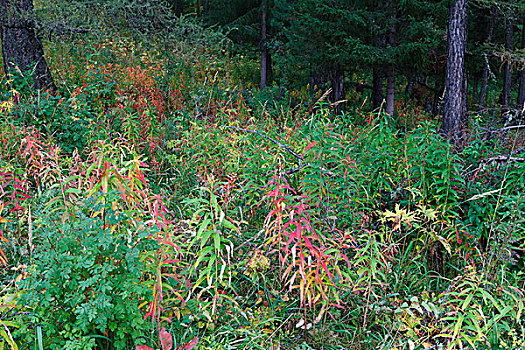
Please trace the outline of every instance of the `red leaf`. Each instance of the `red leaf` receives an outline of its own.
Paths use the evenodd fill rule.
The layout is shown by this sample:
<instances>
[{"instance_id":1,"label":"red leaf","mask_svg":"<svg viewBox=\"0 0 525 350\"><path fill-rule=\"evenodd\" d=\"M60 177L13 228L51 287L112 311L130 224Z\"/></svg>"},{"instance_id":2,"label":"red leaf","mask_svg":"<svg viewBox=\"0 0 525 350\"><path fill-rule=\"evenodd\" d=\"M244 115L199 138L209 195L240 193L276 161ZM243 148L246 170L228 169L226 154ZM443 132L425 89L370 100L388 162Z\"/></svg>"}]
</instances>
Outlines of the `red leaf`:
<instances>
[{"instance_id":1,"label":"red leaf","mask_svg":"<svg viewBox=\"0 0 525 350\"><path fill-rule=\"evenodd\" d=\"M190 341L191 342L186 343L183 345L179 347L177 347L177 350L190 350L196 347L198 343L199 340L197 336Z\"/></svg>"},{"instance_id":2,"label":"red leaf","mask_svg":"<svg viewBox=\"0 0 525 350\"><path fill-rule=\"evenodd\" d=\"M137 345L136 348L136 350L153 350L152 348L146 345Z\"/></svg>"},{"instance_id":3,"label":"red leaf","mask_svg":"<svg viewBox=\"0 0 525 350\"><path fill-rule=\"evenodd\" d=\"M163 327L159 332L159 337L161 342L162 348L162 350L171 350L173 346L173 340L172 336L168 331L167 333L166 328Z\"/></svg>"}]
</instances>

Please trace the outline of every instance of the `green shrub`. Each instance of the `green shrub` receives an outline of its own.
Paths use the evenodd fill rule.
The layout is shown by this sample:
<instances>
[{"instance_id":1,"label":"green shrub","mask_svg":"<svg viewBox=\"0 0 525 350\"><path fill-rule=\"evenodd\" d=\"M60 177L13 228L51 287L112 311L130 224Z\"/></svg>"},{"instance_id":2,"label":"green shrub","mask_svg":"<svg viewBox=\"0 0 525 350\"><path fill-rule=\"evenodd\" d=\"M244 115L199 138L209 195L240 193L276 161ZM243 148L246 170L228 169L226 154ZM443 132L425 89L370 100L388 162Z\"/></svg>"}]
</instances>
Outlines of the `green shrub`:
<instances>
[{"instance_id":1,"label":"green shrub","mask_svg":"<svg viewBox=\"0 0 525 350\"><path fill-rule=\"evenodd\" d=\"M129 226L132 222L125 214L111 211L111 195L91 201L84 209L90 208L89 212L95 213L94 217L88 217L80 212L74 221L63 224L51 217L45 217L39 229L42 233L41 240L37 245L33 263L28 272L30 276L21 282L20 286L25 289L20 302L32 311L27 317L27 326L22 330L28 338L32 338L36 331L29 329L41 327L47 343L47 348L57 349L65 347L90 348L96 344L94 340L110 343L114 349L125 349L145 332L147 326L138 307L139 300L146 298L148 289L141 281L142 263L139 258L139 253L150 245L147 230L140 230L136 233L132 232L133 228Z\"/></svg>"}]
</instances>

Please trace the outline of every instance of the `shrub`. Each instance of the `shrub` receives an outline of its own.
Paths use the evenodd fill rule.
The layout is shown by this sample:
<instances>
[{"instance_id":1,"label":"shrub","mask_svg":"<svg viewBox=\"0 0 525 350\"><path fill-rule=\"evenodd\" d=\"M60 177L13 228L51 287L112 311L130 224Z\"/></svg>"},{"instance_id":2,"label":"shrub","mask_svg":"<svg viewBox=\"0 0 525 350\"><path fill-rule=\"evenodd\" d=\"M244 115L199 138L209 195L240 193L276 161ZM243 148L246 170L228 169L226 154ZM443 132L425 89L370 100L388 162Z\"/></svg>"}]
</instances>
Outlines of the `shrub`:
<instances>
[{"instance_id":1,"label":"shrub","mask_svg":"<svg viewBox=\"0 0 525 350\"><path fill-rule=\"evenodd\" d=\"M139 301L147 296L148 288L141 283L142 262L139 258L139 253L151 245L148 239L148 232L138 223L131 220L122 212L117 213L111 210L112 195L107 195L91 201L77 215L75 219L63 224L51 217L45 217L40 227L41 239L37 245L33 263L29 270L29 276L19 284L25 290L20 301L32 310L24 330L30 339L35 332L26 328L41 327L50 343L48 348L59 349L66 345L90 349L95 345L95 340L108 342L116 349L124 349L141 336L146 329L146 323L143 319L138 306ZM95 213L90 216L85 215L86 212Z\"/></svg>"}]
</instances>

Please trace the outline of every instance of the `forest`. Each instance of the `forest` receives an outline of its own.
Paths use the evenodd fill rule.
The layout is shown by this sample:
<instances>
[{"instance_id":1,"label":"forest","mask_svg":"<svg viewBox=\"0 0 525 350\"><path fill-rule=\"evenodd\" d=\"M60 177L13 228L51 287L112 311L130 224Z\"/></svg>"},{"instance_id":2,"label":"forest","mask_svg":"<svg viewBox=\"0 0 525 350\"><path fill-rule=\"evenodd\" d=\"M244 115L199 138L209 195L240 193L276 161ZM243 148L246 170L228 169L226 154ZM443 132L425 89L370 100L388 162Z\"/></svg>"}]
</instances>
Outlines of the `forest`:
<instances>
[{"instance_id":1,"label":"forest","mask_svg":"<svg viewBox=\"0 0 525 350\"><path fill-rule=\"evenodd\" d=\"M0 350L192 350L260 349L265 350L379 350L452 349L525 350L525 0L0 0L1 51L0 88Z\"/></svg>"}]
</instances>

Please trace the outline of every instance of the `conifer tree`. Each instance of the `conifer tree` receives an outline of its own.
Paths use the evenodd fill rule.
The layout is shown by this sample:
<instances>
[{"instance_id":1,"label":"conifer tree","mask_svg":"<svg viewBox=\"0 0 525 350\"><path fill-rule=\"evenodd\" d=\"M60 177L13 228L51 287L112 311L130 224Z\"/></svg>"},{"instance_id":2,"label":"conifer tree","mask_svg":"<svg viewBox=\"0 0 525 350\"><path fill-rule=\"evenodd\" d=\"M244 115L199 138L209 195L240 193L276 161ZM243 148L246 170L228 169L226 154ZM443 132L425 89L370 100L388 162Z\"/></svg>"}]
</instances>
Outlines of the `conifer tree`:
<instances>
[{"instance_id":1,"label":"conifer tree","mask_svg":"<svg viewBox=\"0 0 525 350\"><path fill-rule=\"evenodd\" d=\"M4 65L4 70L6 75L13 73L17 70L21 71L22 73L33 72L33 88L38 89L48 89L55 91L56 87L49 69L45 60L43 46L35 31L34 12L33 0L0 0L1 35L2 53Z\"/></svg>"},{"instance_id":2,"label":"conifer tree","mask_svg":"<svg viewBox=\"0 0 525 350\"><path fill-rule=\"evenodd\" d=\"M456 143L461 140L467 123L466 86L466 78L464 70L464 61L467 39L467 0L454 0L450 8L448 31L448 48L446 73L444 114L442 120L441 133L445 135L451 140Z\"/></svg>"}]
</instances>

